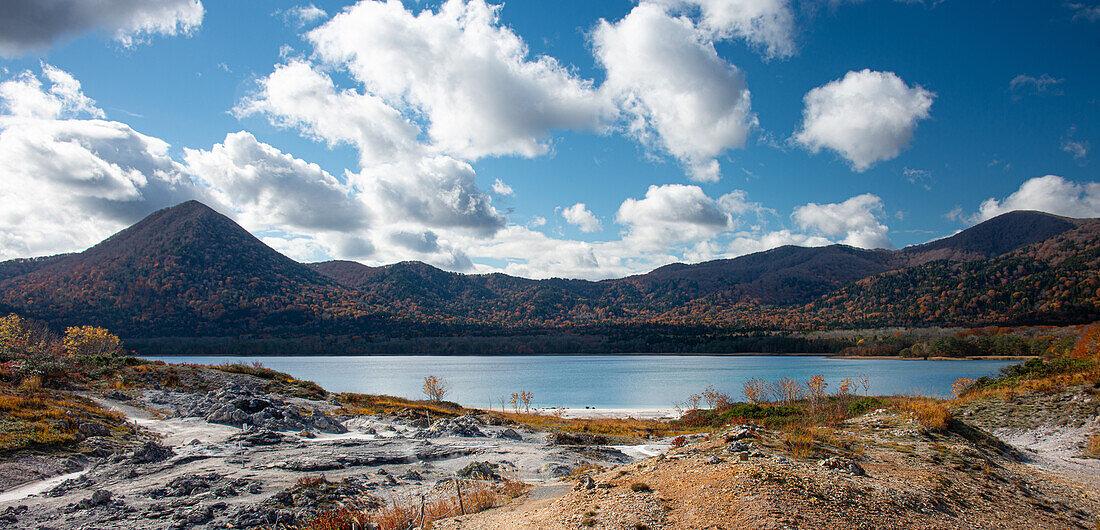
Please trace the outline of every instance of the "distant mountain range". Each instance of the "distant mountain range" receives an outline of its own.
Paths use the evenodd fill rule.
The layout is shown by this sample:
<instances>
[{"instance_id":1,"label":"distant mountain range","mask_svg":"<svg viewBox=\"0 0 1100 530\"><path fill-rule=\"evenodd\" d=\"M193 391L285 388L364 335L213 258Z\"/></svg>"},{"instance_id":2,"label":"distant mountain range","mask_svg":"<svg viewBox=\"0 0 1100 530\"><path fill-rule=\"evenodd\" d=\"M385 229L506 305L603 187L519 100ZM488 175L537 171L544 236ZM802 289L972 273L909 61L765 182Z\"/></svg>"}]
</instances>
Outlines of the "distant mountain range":
<instances>
[{"instance_id":1,"label":"distant mountain range","mask_svg":"<svg viewBox=\"0 0 1100 530\"><path fill-rule=\"evenodd\" d=\"M469 275L447 272L417 261L374 267L346 261L301 264L271 249L228 218L193 200L155 213L82 253L0 262L0 307L61 326L79 323L101 324L130 339L171 338L196 344L230 344L210 339L308 341L312 352L347 343L383 343L397 339L427 341L432 337L555 336L631 336L643 332L700 334L818 329L831 327L1072 323L1089 322L1100 318L1100 220L1081 220L1028 211L1010 212L943 239L895 251L860 249L842 245L811 248L786 246L733 259L664 266L646 274L597 282L565 279L533 280L499 274Z\"/></svg>"}]
</instances>

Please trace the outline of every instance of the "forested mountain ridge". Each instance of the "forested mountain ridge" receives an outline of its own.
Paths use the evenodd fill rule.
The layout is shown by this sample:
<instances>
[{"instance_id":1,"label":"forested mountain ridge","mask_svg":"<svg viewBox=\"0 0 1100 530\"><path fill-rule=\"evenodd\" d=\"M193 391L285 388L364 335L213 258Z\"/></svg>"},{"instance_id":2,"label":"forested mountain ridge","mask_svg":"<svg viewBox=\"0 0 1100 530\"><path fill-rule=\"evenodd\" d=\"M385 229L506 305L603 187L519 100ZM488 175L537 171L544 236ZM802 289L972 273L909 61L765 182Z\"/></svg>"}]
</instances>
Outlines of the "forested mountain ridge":
<instances>
[{"instance_id":1,"label":"forested mountain ridge","mask_svg":"<svg viewBox=\"0 0 1100 530\"><path fill-rule=\"evenodd\" d=\"M108 326L126 336L216 334L223 329L232 329L235 333L259 331L293 321L350 296L346 290L330 279L268 247L231 220L195 200L157 212L83 252L58 256L29 263L29 271L0 281L0 302L52 322L84 322ZM13 268L12 262L5 262L0 268Z\"/></svg>"},{"instance_id":2,"label":"forested mountain ridge","mask_svg":"<svg viewBox=\"0 0 1100 530\"><path fill-rule=\"evenodd\" d=\"M1056 321L1061 323L1095 317L1096 288L1082 290L1095 281L1100 234L1097 221L1067 219L1038 212L1012 212L941 240L896 251L866 250L840 245L812 248L786 246L733 259L664 266L646 274L597 282L562 279L532 280L499 274L471 275L447 272L417 261L371 268L354 262L298 263L269 248L227 217L193 201L157 212L82 253L0 263L0 306L59 325L77 322L105 325L128 337L288 337L355 336L367 341L398 337L597 332L617 329L750 330L785 330L896 324L910 325Z\"/></svg>"}]
</instances>

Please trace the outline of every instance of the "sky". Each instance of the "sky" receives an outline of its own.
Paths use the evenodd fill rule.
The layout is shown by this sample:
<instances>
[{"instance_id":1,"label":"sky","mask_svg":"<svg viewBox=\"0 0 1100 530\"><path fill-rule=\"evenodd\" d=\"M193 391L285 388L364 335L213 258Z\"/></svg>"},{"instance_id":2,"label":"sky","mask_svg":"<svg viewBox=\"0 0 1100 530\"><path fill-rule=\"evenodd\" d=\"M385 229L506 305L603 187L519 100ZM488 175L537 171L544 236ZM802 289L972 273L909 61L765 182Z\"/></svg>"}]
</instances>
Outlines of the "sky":
<instances>
[{"instance_id":1,"label":"sky","mask_svg":"<svg viewBox=\"0 0 1100 530\"><path fill-rule=\"evenodd\" d=\"M1096 151L1100 146L1100 6L1095 0L672 0L440 1L126 0L8 0L0 23L0 260L81 251L160 208L195 198L229 216L266 243L300 262L349 258L371 266L417 259L454 272L599 279L643 273L664 264L729 258L788 244L899 248L943 237L1010 210L1034 209L1072 217L1100 217Z\"/></svg>"}]
</instances>

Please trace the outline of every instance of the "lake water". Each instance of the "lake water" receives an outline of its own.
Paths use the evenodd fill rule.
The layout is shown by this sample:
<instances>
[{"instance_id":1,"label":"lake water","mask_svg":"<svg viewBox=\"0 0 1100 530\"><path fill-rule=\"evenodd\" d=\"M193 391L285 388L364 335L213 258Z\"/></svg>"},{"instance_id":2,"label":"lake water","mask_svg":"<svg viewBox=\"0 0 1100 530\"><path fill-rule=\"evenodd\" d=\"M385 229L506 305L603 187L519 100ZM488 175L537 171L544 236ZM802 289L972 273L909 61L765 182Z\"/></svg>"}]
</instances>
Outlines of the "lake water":
<instances>
[{"instance_id":1,"label":"lake water","mask_svg":"<svg viewBox=\"0 0 1100 530\"><path fill-rule=\"evenodd\" d=\"M711 385L740 401L743 382L751 378L773 379L786 376L803 381L816 374L824 375L830 393L835 392L843 378L866 375L871 383L870 394L916 393L943 397L951 395L950 385L956 378L990 375L1013 361L924 361L881 359L850 360L832 359L821 356L687 356L665 355L550 355L511 356L406 356L176 356L150 357L168 362L209 364L261 362L264 366L318 383L329 391L392 395L419 399L423 378L432 375L445 379L452 389L445 399L474 407L499 406L500 397L519 391L533 392L532 406L578 408L582 407L647 409L668 408Z\"/></svg>"}]
</instances>

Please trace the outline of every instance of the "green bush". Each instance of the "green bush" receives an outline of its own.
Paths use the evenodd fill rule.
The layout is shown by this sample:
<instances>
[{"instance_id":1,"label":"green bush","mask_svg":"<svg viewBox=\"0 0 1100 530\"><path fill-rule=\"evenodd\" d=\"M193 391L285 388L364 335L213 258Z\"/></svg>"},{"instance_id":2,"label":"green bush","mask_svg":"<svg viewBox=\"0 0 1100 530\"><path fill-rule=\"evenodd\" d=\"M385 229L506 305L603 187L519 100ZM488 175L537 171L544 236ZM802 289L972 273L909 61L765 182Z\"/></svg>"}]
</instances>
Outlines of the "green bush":
<instances>
[{"instance_id":1,"label":"green bush","mask_svg":"<svg viewBox=\"0 0 1100 530\"><path fill-rule=\"evenodd\" d=\"M877 408L882 405L882 401L873 397L860 397L848 405L848 414L855 416L862 415L873 408Z\"/></svg>"}]
</instances>

